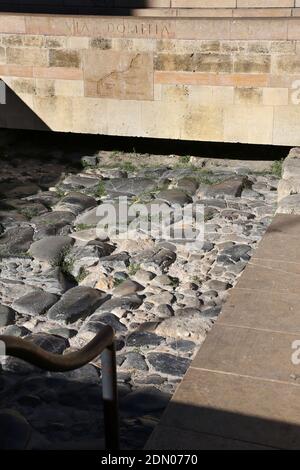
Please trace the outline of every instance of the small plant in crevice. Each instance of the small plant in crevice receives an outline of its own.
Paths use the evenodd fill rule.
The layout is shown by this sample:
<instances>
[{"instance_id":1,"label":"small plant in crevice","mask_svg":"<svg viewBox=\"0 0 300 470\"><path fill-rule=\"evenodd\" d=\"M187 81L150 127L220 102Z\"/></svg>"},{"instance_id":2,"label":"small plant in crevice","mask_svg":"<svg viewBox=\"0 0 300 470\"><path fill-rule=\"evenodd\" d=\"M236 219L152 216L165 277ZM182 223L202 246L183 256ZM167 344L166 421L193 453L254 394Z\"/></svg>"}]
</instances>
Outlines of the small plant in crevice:
<instances>
[{"instance_id":1,"label":"small plant in crevice","mask_svg":"<svg viewBox=\"0 0 300 470\"><path fill-rule=\"evenodd\" d=\"M128 172L134 172L138 169L137 168L133 163L129 161L124 161L126 162L123 162L120 166L121 169Z\"/></svg>"},{"instance_id":2,"label":"small plant in crevice","mask_svg":"<svg viewBox=\"0 0 300 470\"><path fill-rule=\"evenodd\" d=\"M80 283L88 276L89 272L83 267L81 267L79 273L75 278L75 279L78 284Z\"/></svg>"},{"instance_id":3,"label":"small plant in crevice","mask_svg":"<svg viewBox=\"0 0 300 470\"><path fill-rule=\"evenodd\" d=\"M37 208L24 208L20 210L20 214L24 215L28 220L32 219L34 217L38 216L39 212Z\"/></svg>"},{"instance_id":4,"label":"small plant in crevice","mask_svg":"<svg viewBox=\"0 0 300 470\"><path fill-rule=\"evenodd\" d=\"M131 276L135 275L139 270L140 268L140 264L137 264L133 263L129 265L128 270L128 274Z\"/></svg>"},{"instance_id":5,"label":"small plant in crevice","mask_svg":"<svg viewBox=\"0 0 300 470\"><path fill-rule=\"evenodd\" d=\"M271 174L279 178L283 177L282 176L282 170L284 159L280 159L282 160L277 160L272 163L270 170L270 174Z\"/></svg>"},{"instance_id":6,"label":"small plant in crevice","mask_svg":"<svg viewBox=\"0 0 300 470\"><path fill-rule=\"evenodd\" d=\"M64 274L69 275L72 277L74 276L71 274L74 267L74 263L75 261L73 257L67 256L70 254L71 248L67 247L61 251L59 255L56 259L52 260L51 265L53 267L59 267Z\"/></svg>"},{"instance_id":7,"label":"small plant in crevice","mask_svg":"<svg viewBox=\"0 0 300 470\"><path fill-rule=\"evenodd\" d=\"M179 157L179 163L182 165L188 165L190 164L191 156L187 155L183 155Z\"/></svg>"},{"instance_id":8,"label":"small plant in crevice","mask_svg":"<svg viewBox=\"0 0 300 470\"><path fill-rule=\"evenodd\" d=\"M63 198L66 194L66 192L59 187L55 187L55 191L60 198Z\"/></svg>"},{"instance_id":9,"label":"small plant in crevice","mask_svg":"<svg viewBox=\"0 0 300 470\"><path fill-rule=\"evenodd\" d=\"M78 223L75 227L76 232L80 231L85 230L96 228L96 225L80 223L79 225Z\"/></svg>"},{"instance_id":10,"label":"small plant in crevice","mask_svg":"<svg viewBox=\"0 0 300 470\"><path fill-rule=\"evenodd\" d=\"M103 197L107 194L105 186L103 182L101 181L100 181L97 186L95 190L95 196L99 197Z\"/></svg>"}]
</instances>

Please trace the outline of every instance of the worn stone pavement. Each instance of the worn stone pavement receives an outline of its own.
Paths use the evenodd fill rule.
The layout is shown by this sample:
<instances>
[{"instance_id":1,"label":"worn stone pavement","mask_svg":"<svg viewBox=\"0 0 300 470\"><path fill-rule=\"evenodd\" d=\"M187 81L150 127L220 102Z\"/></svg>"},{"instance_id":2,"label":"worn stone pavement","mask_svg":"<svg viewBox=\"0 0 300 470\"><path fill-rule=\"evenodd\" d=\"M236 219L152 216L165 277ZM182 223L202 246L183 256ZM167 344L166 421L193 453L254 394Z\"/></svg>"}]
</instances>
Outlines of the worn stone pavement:
<instances>
[{"instance_id":1,"label":"worn stone pavement","mask_svg":"<svg viewBox=\"0 0 300 470\"><path fill-rule=\"evenodd\" d=\"M270 448L287 449L300 449L300 368L299 353L300 340L299 291L300 269L300 216L277 214L224 306L216 324L206 339L147 444L146 449L266 449Z\"/></svg>"}]
</instances>

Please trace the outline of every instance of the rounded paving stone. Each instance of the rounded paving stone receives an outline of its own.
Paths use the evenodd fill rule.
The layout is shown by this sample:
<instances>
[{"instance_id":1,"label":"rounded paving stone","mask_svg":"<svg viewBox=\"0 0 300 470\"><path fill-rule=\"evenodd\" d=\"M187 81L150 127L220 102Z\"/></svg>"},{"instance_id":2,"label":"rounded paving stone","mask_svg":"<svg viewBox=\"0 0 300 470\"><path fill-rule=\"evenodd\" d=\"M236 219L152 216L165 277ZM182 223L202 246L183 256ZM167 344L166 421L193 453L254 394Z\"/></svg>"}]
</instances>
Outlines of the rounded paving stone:
<instances>
[{"instance_id":1,"label":"rounded paving stone","mask_svg":"<svg viewBox=\"0 0 300 470\"><path fill-rule=\"evenodd\" d=\"M129 279L122 282L112 291L113 296L119 297L131 295L142 290L145 290L143 286L137 282L133 281Z\"/></svg>"},{"instance_id":2,"label":"rounded paving stone","mask_svg":"<svg viewBox=\"0 0 300 470\"><path fill-rule=\"evenodd\" d=\"M48 236L31 244L29 251L31 255L37 260L47 262L51 264L59 262L61 256L67 249L71 247L75 240L67 236Z\"/></svg>"},{"instance_id":3,"label":"rounded paving stone","mask_svg":"<svg viewBox=\"0 0 300 470\"><path fill-rule=\"evenodd\" d=\"M19 313L32 316L35 316L43 314L53 305L57 302L59 298L57 295L46 292L40 291L34 291L23 296L13 302L12 307Z\"/></svg>"},{"instance_id":4,"label":"rounded paving stone","mask_svg":"<svg viewBox=\"0 0 300 470\"><path fill-rule=\"evenodd\" d=\"M130 347L138 347L157 346L161 344L161 343L165 341L165 338L152 333L144 332L134 332L128 336L126 341L126 345Z\"/></svg>"},{"instance_id":5,"label":"rounded paving stone","mask_svg":"<svg viewBox=\"0 0 300 470\"><path fill-rule=\"evenodd\" d=\"M166 353L150 353L147 355L147 359L153 368L157 371L164 374L175 376L183 376L189 366L191 361L188 359L170 354Z\"/></svg>"},{"instance_id":6,"label":"rounded paving stone","mask_svg":"<svg viewBox=\"0 0 300 470\"><path fill-rule=\"evenodd\" d=\"M89 209L93 207L97 206L97 202L95 198L92 197L79 192L69 192L68 195L61 199L59 203L55 206L54 210L69 211L76 215L77 215L85 210Z\"/></svg>"},{"instance_id":7,"label":"rounded paving stone","mask_svg":"<svg viewBox=\"0 0 300 470\"><path fill-rule=\"evenodd\" d=\"M4 327L6 326L13 325L15 321L16 315L15 311L11 308L3 305L0 305L0 327Z\"/></svg>"},{"instance_id":8,"label":"rounded paving stone","mask_svg":"<svg viewBox=\"0 0 300 470\"><path fill-rule=\"evenodd\" d=\"M85 318L96 310L106 299L108 296L99 290L88 287L78 286L69 290L62 296L60 300L49 309L47 316L51 320L61 321L65 323L72 323L81 318Z\"/></svg>"},{"instance_id":9,"label":"rounded paving stone","mask_svg":"<svg viewBox=\"0 0 300 470\"><path fill-rule=\"evenodd\" d=\"M192 202L192 198L185 192L179 189L167 189L169 190L164 190L158 193L156 197L161 200L165 201L171 204L178 204L182 206L184 206L184 205Z\"/></svg>"}]
</instances>

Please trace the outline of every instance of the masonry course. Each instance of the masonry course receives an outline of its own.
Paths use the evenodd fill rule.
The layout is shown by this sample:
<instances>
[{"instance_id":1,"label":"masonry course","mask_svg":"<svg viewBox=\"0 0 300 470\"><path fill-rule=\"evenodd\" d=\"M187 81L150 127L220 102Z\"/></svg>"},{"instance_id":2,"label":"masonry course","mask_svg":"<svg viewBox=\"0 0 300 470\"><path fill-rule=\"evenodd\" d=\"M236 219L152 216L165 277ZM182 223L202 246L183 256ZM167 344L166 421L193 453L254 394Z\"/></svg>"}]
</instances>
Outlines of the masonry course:
<instances>
[{"instance_id":1,"label":"masonry course","mask_svg":"<svg viewBox=\"0 0 300 470\"><path fill-rule=\"evenodd\" d=\"M222 1L161 1L147 2L148 8L142 8L145 2L132 1L110 2L110 10L105 2L101 2L102 13L98 15L7 13L0 13L0 76L7 86L8 102L0 108L0 126L5 127L24 128L98 134L175 139L284 145L299 145L300 137L300 3L294 0L278 1L246 1L226 0ZM23 5L35 5L44 3L30 1ZM130 9L130 16L123 14L126 8Z\"/></svg>"}]
</instances>

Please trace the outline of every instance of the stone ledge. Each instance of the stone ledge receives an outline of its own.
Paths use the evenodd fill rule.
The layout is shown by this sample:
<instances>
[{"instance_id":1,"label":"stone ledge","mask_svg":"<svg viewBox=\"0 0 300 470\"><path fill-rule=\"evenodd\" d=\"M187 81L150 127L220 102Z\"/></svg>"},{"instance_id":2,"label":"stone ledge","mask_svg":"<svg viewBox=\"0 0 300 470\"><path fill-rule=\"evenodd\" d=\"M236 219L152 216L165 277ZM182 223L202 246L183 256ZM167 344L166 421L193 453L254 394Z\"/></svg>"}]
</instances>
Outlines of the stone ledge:
<instances>
[{"instance_id":1,"label":"stone ledge","mask_svg":"<svg viewBox=\"0 0 300 470\"><path fill-rule=\"evenodd\" d=\"M270 18L277 17L300 17L300 8L281 7L271 8L260 7L250 8L238 8L212 7L210 4L208 8L201 7L188 8L184 7L178 8L157 7L153 8L125 7L110 7L110 8L83 6L85 7L69 7L56 5L52 6L22 5L22 7L9 4L6 6L1 4L0 11L6 14L36 14L69 14L76 15L109 16L150 17L155 18L164 17L192 18L218 17L225 18L229 17L236 18L253 18L266 17Z\"/></svg>"}]
</instances>

